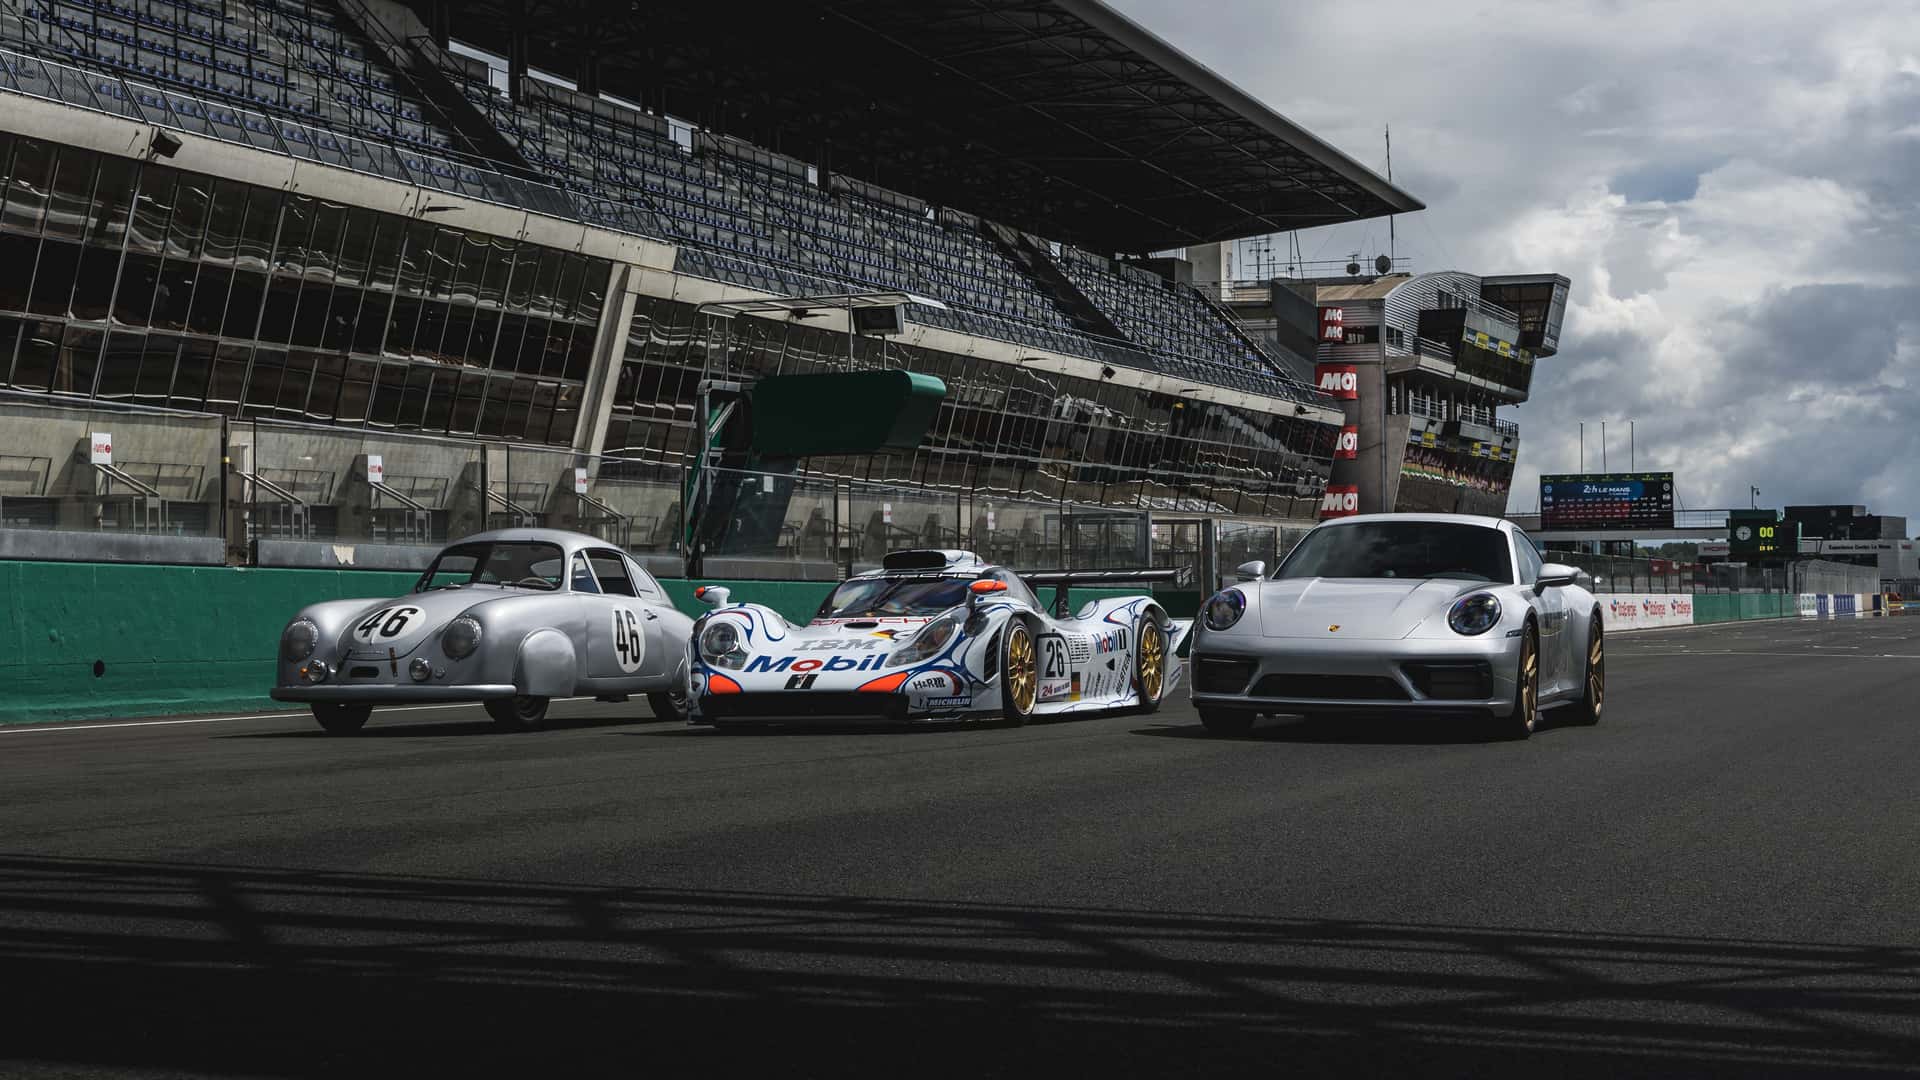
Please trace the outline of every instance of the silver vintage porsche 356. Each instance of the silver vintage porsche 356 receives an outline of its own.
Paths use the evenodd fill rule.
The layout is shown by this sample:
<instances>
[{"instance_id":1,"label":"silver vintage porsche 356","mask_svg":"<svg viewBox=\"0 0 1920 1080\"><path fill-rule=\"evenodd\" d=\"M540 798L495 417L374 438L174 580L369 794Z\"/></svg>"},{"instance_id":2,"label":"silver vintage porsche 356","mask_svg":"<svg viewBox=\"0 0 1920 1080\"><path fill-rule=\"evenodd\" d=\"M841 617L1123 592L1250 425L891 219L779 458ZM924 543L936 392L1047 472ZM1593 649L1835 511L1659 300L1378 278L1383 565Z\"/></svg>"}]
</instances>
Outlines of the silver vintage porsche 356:
<instances>
[{"instance_id":1,"label":"silver vintage porsche 356","mask_svg":"<svg viewBox=\"0 0 1920 1080\"><path fill-rule=\"evenodd\" d=\"M302 609L282 630L274 699L309 704L322 727L333 734L359 731L376 705L479 701L502 728L542 727L551 698L578 695L617 700L644 693L657 716L684 719L691 620L674 607L657 581L623 552L596 537L548 529L510 529L477 534L450 545L437 556L409 593L399 598L327 601Z\"/></svg>"},{"instance_id":2,"label":"silver vintage porsche 356","mask_svg":"<svg viewBox=\"0 0 1920 1080\"><path fill-rule=\"evenodd\" d=\"M1299 714L1314 719L1358 712L1479 719L1500 736L1528 738L1540 709L1560 705L1577 724L1599 721L1605 688L1604 630L1599 606L1573 566L1545 563L1529 538L1505 520L1459 515L1394 514L1353 517L1320 525L1303 537L1270 578L1260 562L1240 567L1243 581L1216 594L1204 606L1192 653L1193 700L1208 731L1231 734L1246 731L1258 714Z\"/></svg>"}]
</instances>

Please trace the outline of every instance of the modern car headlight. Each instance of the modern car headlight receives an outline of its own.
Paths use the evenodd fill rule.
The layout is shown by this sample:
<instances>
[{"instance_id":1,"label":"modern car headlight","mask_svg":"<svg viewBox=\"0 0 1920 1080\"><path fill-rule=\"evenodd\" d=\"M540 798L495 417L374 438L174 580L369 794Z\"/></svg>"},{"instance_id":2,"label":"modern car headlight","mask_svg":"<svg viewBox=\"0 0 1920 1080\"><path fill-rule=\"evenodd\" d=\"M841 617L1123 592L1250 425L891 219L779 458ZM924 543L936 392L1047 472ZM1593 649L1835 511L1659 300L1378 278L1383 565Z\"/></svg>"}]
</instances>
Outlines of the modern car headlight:
<instances>
[{"instance_id":1,"label":"modern car headlight","mask_svg":"<svg viewBox=\"0 0 1920 1080\"><path fill-rule=\"evenodd\" d=\"M1501 617L1501 605L1496 597L1487 593L1474 593L1455 602L1448 615L1448 624L1455 632L1469 636L1483 634L1497 625Z\"/></svg>"},{"instance_id":2,"label":"modern car headlight","mask_svg":"<svg viewBox=\"0 0 1920 1080\"><path fill-rule=\"evenodd\" d=\"M290 661L297 662L304 660L312 655L319 639L319 631L317 625L309 619L299 618L290 623L283 632L283 649L285 657Z\"/></svg>"},{"instance_id":3,"label":"modern car headlight","mask_svg":"<svg viewBox=\"0 0 1920 1080\"><path fill-rule=\"evenodd\" d=\"M747 659L738 627L730 620L712 622L703 629L698 638L699 651L702 659L711 665L736 669L743 667Z\"/></svg>"},{"instance_id":4,"label":"modern car headlight","mask_svg":"<svg viewBox=\"0 0 1920 1080\"><path fill-rule=\"evenodd\" d=\"M931 659L943 652L961 630L967 616L965 609L956 609L924 625L888 658L886 666L896 667Z\"/></svg>"},{"instance_id":5,"label":"modern car headlight","mask_svg":"<svg viewBox=\"0 0 1920 1080\"><path fill-rule=\"evenodd\" d=\"M442 635L443 652L449 659L460 660L472 654L477 648L483 634L483 628L476 618L462 614L450 621Z\"/></svg>"},{"instance_id":6,"label":"modern car headlight","mask_svg":"<svg viewBox=\"0 0 1920 1080\"><path fill-rule=\"evenodd\" d=\"M1204 610L1204 621L1207 628L1216 631L1224 631L1235 625L1245 613L1246 597L1240 590L1230 588L1221 591L1208 600Z\"/></svg>"}]
</instances>

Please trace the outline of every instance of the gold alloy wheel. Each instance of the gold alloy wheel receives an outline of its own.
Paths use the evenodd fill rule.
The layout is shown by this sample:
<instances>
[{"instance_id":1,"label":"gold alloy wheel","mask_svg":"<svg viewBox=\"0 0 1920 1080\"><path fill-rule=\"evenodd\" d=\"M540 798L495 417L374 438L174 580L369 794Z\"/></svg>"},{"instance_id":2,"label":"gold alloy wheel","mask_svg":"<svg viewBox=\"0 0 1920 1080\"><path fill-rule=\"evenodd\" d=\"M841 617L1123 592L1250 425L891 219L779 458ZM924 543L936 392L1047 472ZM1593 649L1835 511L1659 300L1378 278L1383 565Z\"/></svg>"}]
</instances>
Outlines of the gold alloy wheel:
<instances>
[{"instance_id":1,"label":"gold alloy wheel","mask_svg":"<svg viewBox=\"0 0 1920 1080\"><path fill-rule=\"evenodd\" d=\"M1029 713L1034 706L1037 688L1035 647L1031 635L1023 625L1016 623L1010 626L1006 654L1006 692L1009 704L1021 715Z\"/></svg>"},{"instance_id":2,"label":"gold alloy wheel","mask_svg":"<svg viewBox=\"0 0 1920 1080\"><path fill-rule=\"evenodd\" d=\"M1588 660L1587 686L1591 717L1597 719L1601 712L1604 693L1604 667L1603 634L1601 626L1596 622L1592 631Z\"/></svg>"},{"instance_id":3,"label":"gold alloy wheel","mask_svg":"<svg viewBox=\"0 0 1920 1080\"><path fill-rule=\"evenodd\" d=\"M1138 673L1139 690L1143 704L1150 704L1158 701L1161 694L1164 677L1165 657L1164 634L1158 626L1149 621L1142 624L1139 643L1140 647Z\"/></svg>"},{"instance_id":4,"label":"gold alloy wheel","mask_svg":"<svg viewBox=\"0 0 1920 1080\"><path fill-rule=\"evenodd\" d=\"M1522 684L1519 704L1523 714L1521 718L1524 729L1530 731L1534 729L1537 714L1538 678L1537 648L1532 632L1524 635L1520 667Z\"/></svg>"}]
</instances>

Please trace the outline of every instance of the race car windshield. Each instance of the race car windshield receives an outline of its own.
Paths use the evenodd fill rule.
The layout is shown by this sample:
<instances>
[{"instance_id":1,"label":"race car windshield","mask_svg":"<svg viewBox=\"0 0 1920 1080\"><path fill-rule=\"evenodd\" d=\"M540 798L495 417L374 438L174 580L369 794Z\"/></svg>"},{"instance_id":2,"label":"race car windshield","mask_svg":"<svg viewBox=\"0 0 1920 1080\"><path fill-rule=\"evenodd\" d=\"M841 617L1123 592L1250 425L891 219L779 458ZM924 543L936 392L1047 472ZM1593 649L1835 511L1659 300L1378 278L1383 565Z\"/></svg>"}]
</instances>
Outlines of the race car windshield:
<instances>
[{"instance_id":1,"label":"race car windshield","mask_svg":"<svg viewBox=\"0 0 1920 1080\"><path fill-rule=\"evenodd\" d=\"M561 586L564 557L561 549L552 543L525 541L459 543L443 551L432 563L416 585L415 592L422 592L473 585L496 585L555 591Z\"/></svg>"},{"instance_id":2,"label":"race car windshield","mask_svg":"<svg viewBox=\"0 0 1920 1080\"><path fill-rule=\"evenodd\" d=\"M903 579L869 578L848 580L837 587L823 604L815 618L896 617L915 617L936 615L964 602L968 595L969 581L961 578L930 579Z\"/></svg>"},{"instance_id":3,"label":"race car windshield","mask_svg":"<svg viewBox=\"0 0 1920 1080\"><path fill-rule=\"evenodd\" d=\"M1507 542L1499 530L1480 526L1432 522L1383 521L1325 527L1310 532L1290 554L1274 576L1278 579L1322 577L1338 578L1448 579L1507 584L1513 581Z\"/></svg>"}]
</instances>

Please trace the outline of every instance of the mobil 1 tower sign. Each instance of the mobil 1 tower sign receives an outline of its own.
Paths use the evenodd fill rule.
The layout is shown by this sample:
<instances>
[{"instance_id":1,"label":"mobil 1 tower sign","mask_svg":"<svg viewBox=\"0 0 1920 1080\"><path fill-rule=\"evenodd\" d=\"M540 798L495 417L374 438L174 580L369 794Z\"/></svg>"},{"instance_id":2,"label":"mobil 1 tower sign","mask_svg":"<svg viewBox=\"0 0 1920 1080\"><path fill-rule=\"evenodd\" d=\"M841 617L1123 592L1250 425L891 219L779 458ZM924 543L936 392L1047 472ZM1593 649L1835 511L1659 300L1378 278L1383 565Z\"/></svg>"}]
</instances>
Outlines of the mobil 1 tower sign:
<instances>
[{"instance_id":1,"label":"mobil 1 tower sign","mask_svg":"<svg viewBox=\"0 0 1920 1080\"><path fill-rule=\"evenodd\" d=\"M1674 488L1672 472L1652 473L1542 475L1540 482L1541 529L1606 529L1673 528Z\"/></svg>"}]
</instances>

